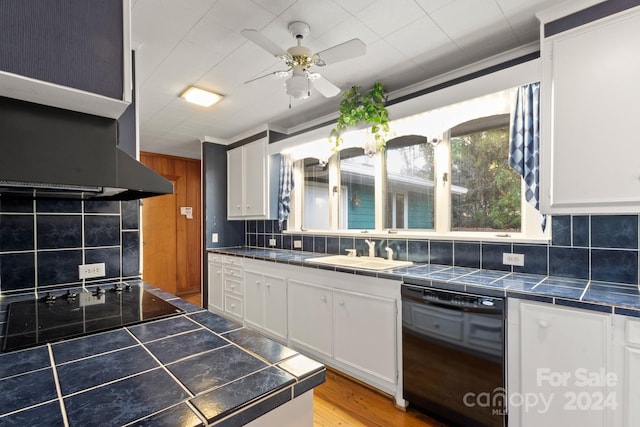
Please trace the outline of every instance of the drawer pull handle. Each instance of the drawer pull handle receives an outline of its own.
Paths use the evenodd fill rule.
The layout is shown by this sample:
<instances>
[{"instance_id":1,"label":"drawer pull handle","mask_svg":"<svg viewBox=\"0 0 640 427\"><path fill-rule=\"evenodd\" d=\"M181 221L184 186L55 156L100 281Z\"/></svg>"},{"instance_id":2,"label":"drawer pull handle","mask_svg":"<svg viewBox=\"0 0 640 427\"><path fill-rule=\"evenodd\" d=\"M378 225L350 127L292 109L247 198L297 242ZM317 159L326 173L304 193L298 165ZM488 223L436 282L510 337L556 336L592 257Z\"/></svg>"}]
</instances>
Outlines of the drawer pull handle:
<instances>
[{"instance_id":1,"label":"drawer pull handle","mask_svg":"<svg viewBox=\"0 0 640 427\"><path fill-rule=\"evenodd\" d=\"M237 210L238 209L241 209L241 205L237 204L239 205L236 205Z\"/></svg>"},{"instance_id":2,"label":"drawer pull handle","mask_svg":"<svg viewBox=\"0 0 640 427\"><path fill-rule=\"evenodd\" d=\"M345 302L344 301L340 301L339 304L339 305L344 306L345 304Z\"/></svg>"},{"instance_id":3,"label":"drawer pull handle","mask_svg":"<svg viewBox=\"0 0 640 427\"><path fill-rule=\"evenodd\" d=\"M270 286L270 283L267 283L266 286L268 288L270 288L271 284Z\"/></svg>"},{"instance_id":4,"label":"drawer pull handle","mask_svg":"<svg viewBox=\"0 0 640 427\"><path fill-rule=\"evenodd\" d=\"M257 281L255 282L258 287L260 285L260 281Z\"/></svg>"},{"instance_id":5,"label":"drawer pull handle","mask_svg":"<svg viewBox=\"0 0 640 427\"><path fill-rule=\"evenodd\" d=\"M549 326L549 322L546 320L539 320L538 323L539 327L544 328L548 328Z\"/></svg>"},{"instance_id":6,"label":"drawer pull handle","mask_svg":"<svg viewBox=\"0 0 640 427\"><path fill-rule=\"evenodd\" d=\"M321 301L326 302L327 298L326 300L326 296L322 295L321 297Z\"/></svg>"}]
</instances>

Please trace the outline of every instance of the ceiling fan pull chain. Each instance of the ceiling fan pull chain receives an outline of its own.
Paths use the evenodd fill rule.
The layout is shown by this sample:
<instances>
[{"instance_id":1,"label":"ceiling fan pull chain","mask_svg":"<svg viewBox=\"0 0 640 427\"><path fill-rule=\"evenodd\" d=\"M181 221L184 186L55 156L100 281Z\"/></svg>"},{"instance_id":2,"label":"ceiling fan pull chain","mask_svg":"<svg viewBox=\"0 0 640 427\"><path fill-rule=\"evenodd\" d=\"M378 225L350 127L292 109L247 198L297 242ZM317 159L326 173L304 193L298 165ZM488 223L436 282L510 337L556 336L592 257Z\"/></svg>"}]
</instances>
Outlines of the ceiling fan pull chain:
<instances>
[{"instance_id":1,"label":"ceiling fan pull chain","mask_svg":"<svg viewBox=\"0 0 640 427\"><path fill-rule=\"evenodd\" d=\"M291 109L291 96L289 96L289 109Z\"/></svg>"}]
</instances>

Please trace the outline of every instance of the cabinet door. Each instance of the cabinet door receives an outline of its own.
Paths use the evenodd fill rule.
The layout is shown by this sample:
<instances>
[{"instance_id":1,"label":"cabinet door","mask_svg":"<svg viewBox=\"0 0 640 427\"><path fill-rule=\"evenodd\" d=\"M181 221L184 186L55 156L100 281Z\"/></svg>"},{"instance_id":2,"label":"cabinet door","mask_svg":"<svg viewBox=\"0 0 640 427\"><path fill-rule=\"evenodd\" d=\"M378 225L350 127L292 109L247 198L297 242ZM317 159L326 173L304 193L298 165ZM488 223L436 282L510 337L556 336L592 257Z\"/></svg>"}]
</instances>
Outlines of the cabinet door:
<instances>
[{"instance_id":1,"label":"cabinet door","mask_svg":"<svg viewBox=\"0 0 640 427\"><path fill-rule=\"evenodd\" d=\"M286 339L287 333L287 287L285 278L266 275L264 275L264 307L265 311L264 316L264 329L269 332L283 339Z\"/></svg>"},{"instance_id":2,"label":"cabinet door","mask_svg":"<svg viewBox=\"0 0 640 427\"><path fill-rule=\"evenodd\" d=\"M209 260L208 265L208 302L209 308L213 308L219 311L223 311L223 292L224 288L223 281L223 268L222 264L213 260Z\"/></svg>"},{"instance_id":3,"label":"cabinet door","mask_svg":"<svg viewBox=\"0 0 640 427\"><path fill-rule=\"evenodd\" d=\"M266 165L266 139L246 144L243 148L245 151L244 156L245 200L244 211L246 216L267 216L266 205L267 184Z\"/></svg>"},{"instance_id":4,"label":"cabinet door","mask_svg":"<svg viewBox=\"0 0 640 427\"><path fill-rule=\"evenodd\" d=\"M544 213L592 213L637 212L640 208L640 145L633 135L637 134L637 121L640 116L640 105L636 91L629 89L636 86L640 70L640 56L637 49L640 44L640 11L636 10L599 21L560 34L544 41L543 48L542 112L545 116L541 122L543 129L541 144L541 203Z\"/></svg>"},{"instance_id":5,"label":"cabinet door","mask_svg":"<svg viewBox=\"0 0 640 427\"><path fill-rule=\"evenodd\" d=\"M385 381L392 383L396 383L396 306L394 300L341 291L334 291L334 355L335 359L376 376Z\"/></svg>"},{"instance_id":6,"label":"cabinet door","mask_svg":"<svg viewBox=\"0 0 640 427\"><path fill-rule=\"evenodd\" d=\"M601 427L607 425L607 400L610 390L598 380L608 373L607 355L611 348L610 331L610 319L608 315L549 306L520 303L520 355L521 397L533 396L537 398L537 404L527 408L520 408L521 422L516 424L526 427L547 426L585 426ZM547 406L542 400L551 401ZM593 383L585 380L593 379Z\"/></svg>"},{"instance_id":7,"label":"cabinet door","mask_svg":"<svg viewBox=\"0 0 640 427\"><path fill-rule=\"evenodd\" d=\"M625 358L624 377L626 386L624 392L625 426L640 426L640 405L637 404L640 402L640 348L625 347Z\"/></svg>"},{"instance_id":8,"label":"cabinet door","mask_svg":"<svg viewBox=\"0 0 640 427\"><path fill-rule=\"evenodd\" d=\"M250 325L259 328L263 328L264 324L264 283L262 274L245 270L244 273L245 297L245 321Z\"/></svg>"},{"instance_id":9,"label":"cabinet door","mask_svg":"<svg viewBox=\"0 0 640 427\"><path fill-rule=\"evenodd\" d=\"M331 289L295 281L289 281L289 337L291 342L303 346L332 358L333 350L332 295Z\"/></svg>"},{"instance_id":10,"label":"cabinet door","mask_svg":"<svg viewBox=\"0 0 640 427\"><path fill-rule=\"evenodd\" d=\"M231 150L227 152L227 200L228 204L227 209L228 217L242 217L243 215L244 192L243 185L244 180L243 161L243 149L240 147Z\"/></svg>"}]
</instances>

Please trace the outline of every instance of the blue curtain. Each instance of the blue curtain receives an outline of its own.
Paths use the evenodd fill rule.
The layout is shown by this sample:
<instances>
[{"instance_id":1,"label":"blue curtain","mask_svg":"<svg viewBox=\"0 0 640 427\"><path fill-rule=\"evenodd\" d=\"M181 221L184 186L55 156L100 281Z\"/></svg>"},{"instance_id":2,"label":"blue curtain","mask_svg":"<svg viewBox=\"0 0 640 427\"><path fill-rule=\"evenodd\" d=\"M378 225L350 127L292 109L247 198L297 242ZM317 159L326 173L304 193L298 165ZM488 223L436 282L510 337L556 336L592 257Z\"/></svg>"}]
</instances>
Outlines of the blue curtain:
<instances>
[{"instance_id":1,"label":"blue curtain","mask_svg":"<svg viewBox=\"0 0 640 427\"><path fill-rule=\"evenodd\" d=\"M280 167L279 189L278 206L278 217L279 231L282 231L283 227L283 223L287 220L290 212L291 192L294 186L293 175L293 162L290 156L286 155L283 155Z\"/></svg>"},{"instance_id":2,"label":"blue curtain","mask_svg":"<svg viewBox=\"0 0 640 427\"><path fill-rule=\"evenodd\" d=\"M509 165L521 175L525 182L525 199L539 211L539 171L540 149L540 82L535 82L518 88L516 104L510 131L510 146ZM541 224L543 231L546 226L546 215L542 215Z\"/></svg>"}]
</instances>

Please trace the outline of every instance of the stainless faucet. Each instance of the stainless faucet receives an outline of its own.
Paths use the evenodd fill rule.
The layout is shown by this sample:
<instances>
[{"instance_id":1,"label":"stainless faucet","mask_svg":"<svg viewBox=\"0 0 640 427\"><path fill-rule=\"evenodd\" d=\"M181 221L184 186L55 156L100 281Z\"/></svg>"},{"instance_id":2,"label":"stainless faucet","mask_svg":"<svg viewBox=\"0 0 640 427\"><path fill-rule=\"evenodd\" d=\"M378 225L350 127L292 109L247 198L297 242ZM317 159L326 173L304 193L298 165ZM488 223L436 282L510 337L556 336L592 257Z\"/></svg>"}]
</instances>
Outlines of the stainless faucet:
<instances>
[{"instance_id":1,"label":"stainless faucet","mask_svg":"<svg viewBox=\"0 0 640 427\"><path fill-rule=\"evenodd\" d=\"M371 241L367 239L366 238L365 242L369 247L369 257L375 257L375 241Z\"/></svg>"}]
</instances>

